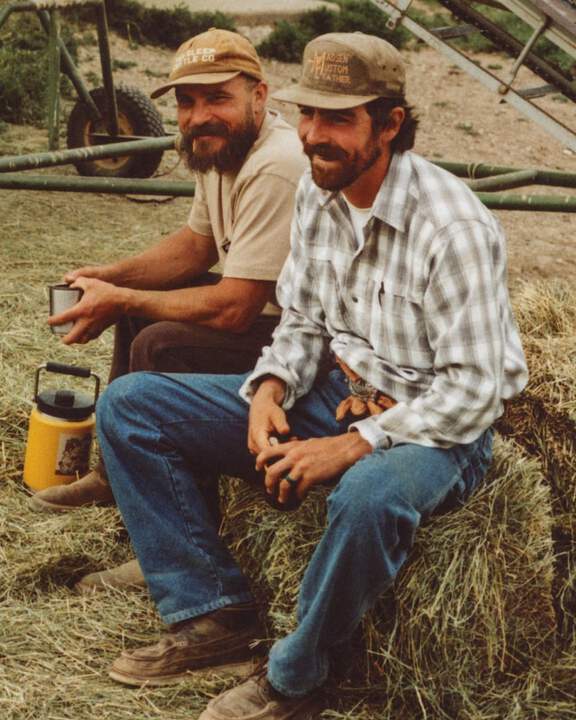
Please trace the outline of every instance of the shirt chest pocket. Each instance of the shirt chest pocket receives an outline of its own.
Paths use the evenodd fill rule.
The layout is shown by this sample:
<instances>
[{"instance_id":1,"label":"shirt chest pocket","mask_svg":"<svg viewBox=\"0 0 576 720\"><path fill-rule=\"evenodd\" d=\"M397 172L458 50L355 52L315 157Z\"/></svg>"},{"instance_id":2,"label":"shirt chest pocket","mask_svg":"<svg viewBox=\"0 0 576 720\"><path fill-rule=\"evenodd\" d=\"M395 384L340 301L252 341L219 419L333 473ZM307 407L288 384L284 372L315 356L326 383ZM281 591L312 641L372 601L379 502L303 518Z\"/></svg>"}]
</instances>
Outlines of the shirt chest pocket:
<instances>
[{"instance_id":1,"label":"shirt chest pocket","mask_svg":"<svg viewBox=\"0 0 576 720\"><path fill-rule=\"evenodd\" d=\"M433 354L428 342L423 309L423 295L397 281L388 279L384 274L375 280L371 290L373 311L370 322L370 341L378 355L388 359L395 364L429 368Z\"/></svg>"}]
</instances>

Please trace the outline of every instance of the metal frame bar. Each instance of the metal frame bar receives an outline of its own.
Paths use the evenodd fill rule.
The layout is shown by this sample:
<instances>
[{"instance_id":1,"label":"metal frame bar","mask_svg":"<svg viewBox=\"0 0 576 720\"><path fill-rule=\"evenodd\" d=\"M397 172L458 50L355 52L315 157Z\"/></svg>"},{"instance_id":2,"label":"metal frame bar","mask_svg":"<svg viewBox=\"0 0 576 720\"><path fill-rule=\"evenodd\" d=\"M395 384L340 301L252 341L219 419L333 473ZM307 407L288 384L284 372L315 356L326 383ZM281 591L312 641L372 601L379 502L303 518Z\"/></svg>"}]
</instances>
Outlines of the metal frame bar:
<instances>
[{"instance_id":1,"label":"metal frame bar","mask_svg":"<svg viewBox=\"0 0 576 720\"><path fill-rule=\"evenodd\" d=\"M67 76L76 90L80 100L88 106L90 114L94 121L98 121L101 117L101 113L92 99L88 89L78 71L65 44L60 37L59 42L62 70ZM45 32L48 34L50 25L49 15L47 11L42 10L37 12L37 14Z\"/></svg>"},{"instance_id":2,"label":"metal frame bar","mask_svg":"<svg viewBox=\"0 0 576 720\"><path fill-rule=\"evenodd\" d=\"M0 188L11 190L47 190L65 192L95 192L105 194L127 194L138 195L181 196L190 197L194 195L195 183L151 180L138 180L119 178L91 178L68 176L33 176L21 173L5 173L0 175ZM527 210L541 212L553 212L576 213L576 197L561 196L514 195L479 192L478 197L483 204L492 209L503 210Z\"/></svg>"},{"instance_id":3,"label":"metal frame bar","mask_svg":"<svg viewBox=\"0 0 576 720\"><path fill-rule=\"evenodd\" d=\"M141 140L132 140L125 142L75 148L57 152L39 153L17 156L0 157L0 179L3 173L65 165L79 161L119 157L129 154L133 155L153 153L173 149L176 143L176 135L156 138L149 138Z\"/></svg>"},{"instance_id":4,"label":"metal frame bar","mask_svg":"<svg viewBox=\"0 0 576 720\"><path fill-rule=\"evenodd\" d=\"M466 163L434 160L433 163L459 177L472 180L491 177L505 174L509 174L523 172L536 173L532 183L524 183L530 184L572 188L576 188L576 173L557 171L530 169L526 170L521 168L502 166L497 166L480 163Z\"/></svg>"},{"instance_id":5,"label":"metal frame bar","mask_svg":"<svg viewBox=\"0 0 576 720\"><path fill-rule=\"evenodd\" d=\"M10 190L45 190L65 192L93 192L105 194L120 194L143 195L178 196L192 197L194 194L195 182L183 182L152 180L142 180L127 178L81 177L83 176L31 175L24 173L2 173L0 177L0 188Z\"/></svg>"},{"instance_id":6,"label":"metal frame bar","mask_svg":"<svg viewBox=\"0 0 576 720\"><path fill-rule=\"evenodd\" d=\"M481 179L469 180L467 184L474 192L483 191L490 191L503 190L527 186L532 184L535 180L537 176L537 170L522 170L517 172L507 173Z\"/></svg>"},{"instance_id":7,"label":"metal frame bar","mask_svg":"<svg viewBox=\"0 0 576 720\"><path fill-rule=\"evenodd\" d=\"M548 16L539 8L531 4L529 0L498 0L503 6L516 15L528 25L536 27ZM568 32L551 17L551 22L544 32L544 36L569 55L576 57L576 36L572 35Z\"/></svg>"},{"instance_id":8,"label":"metal frame bar","mask_svg":"<svg viewBox=\"0 0 576 720\"><path fill-rule=\"evenodd\" d=\"M103 1L96 6L96 19L99 49L100 53L103 84L107 100L106 107L107 114L106 121L107 129L110 135L114 136L118 136L118 110L112 72L112 64L109 40L108 25L105 5Z\"/></svg>"},{"instance_id":9,"label":"metal frame bar","mask_svg":"<svg viewBox=\"0 0 576 720\"><path fill-rule=\"evenodd\" d=\"M509 75L508 80L505 86L507 91L515 79L519 70L523 64L525 59L532 49L535 44L549 24L549 18L544 18L543 22L537 27L517 58Z\"/></svg>"},{"instance_id":10,"label":"metal frame bar","mask_svg":"<svg viewBox=\"0 0 576 720\"><path fill-rule=\"evenodd\" d=\"M59 44L60 40L58 15L52 8L49 12L50 21L49 26L48 51L48 148L53 151L58 149L59 141L60 97L60 79L61 75L60 66L60 49Z\"/></svg>"},{"instance_id":11,"label":"metal frame bar","mask_svg":"<svg viewBox=\"0 0 576 720\"><path fill-rule=\"evenodd\" d=\"M418 23L404 14L405 0L402 5L393 3L388 0L369 0L391 18L391 28L400 23L416 36L443 54L451 61L495 93L499 94L502 81L490 72L481 67L462 53L444 42ZM517 92L510 88L501 98L514 107L520 112L541 126L563 144L576 153L576 131L568 127L523 97Z\"/></svg>"}]
</instances>

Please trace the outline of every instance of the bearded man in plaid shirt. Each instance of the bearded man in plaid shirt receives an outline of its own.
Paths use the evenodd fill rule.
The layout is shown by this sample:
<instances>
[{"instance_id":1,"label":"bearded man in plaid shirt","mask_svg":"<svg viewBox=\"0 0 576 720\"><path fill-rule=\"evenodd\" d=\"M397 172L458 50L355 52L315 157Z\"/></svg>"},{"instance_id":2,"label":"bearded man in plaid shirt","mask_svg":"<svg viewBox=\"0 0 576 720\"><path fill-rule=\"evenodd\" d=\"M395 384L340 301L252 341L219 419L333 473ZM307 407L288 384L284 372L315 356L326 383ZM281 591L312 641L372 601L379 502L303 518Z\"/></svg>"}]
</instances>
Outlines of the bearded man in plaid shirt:
<instances>
[{"instance_id":1,"label":"bearded man in plaid shirt","mask_svg":"<svg viewBox=\"0 0 576 720\"><path fill-rule=\"evenodd\" d=\"M392 582L409 553L419 524L441 506L465 501L483 479L491 458L492 423L503 411L503 400L517 394L527 382L526 365L506 290L506 247L499 224L462 182L411 152L417 123L404 95L404 67L398 51L381 39L357 33L323 35L306 47L301 82L276 96L300 107L299 135L311 164L297 191L290 255L277 286L283 316L272 341L249 376L136 374L120 378L110 386L99 406L99 435L113 489L154 600L170 631L155 645L122 654L111 667L111 677L129 684L177 682L188 671L246 660L260 627L248 584L217 534L198 488L199 478L229 475L265 479L265 487L281 506L301 502L314 484L332 482L326 530L307 568L300 590L297 630L273 644L265 669L210 702L200 720L285 720L317 717L320 688L329 676L331 652L354 632L366 611ZM331 373L319 373L329 352L337 360Z\"/></svg>"}]
</instances>

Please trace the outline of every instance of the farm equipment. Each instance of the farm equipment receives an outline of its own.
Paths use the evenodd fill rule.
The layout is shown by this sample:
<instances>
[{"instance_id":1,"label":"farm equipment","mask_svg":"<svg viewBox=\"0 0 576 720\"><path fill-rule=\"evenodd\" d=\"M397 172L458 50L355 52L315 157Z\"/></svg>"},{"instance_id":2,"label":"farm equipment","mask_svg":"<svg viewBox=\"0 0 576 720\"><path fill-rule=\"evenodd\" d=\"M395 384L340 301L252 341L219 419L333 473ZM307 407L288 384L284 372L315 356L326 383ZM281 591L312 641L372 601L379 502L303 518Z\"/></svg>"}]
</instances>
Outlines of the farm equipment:
<instances>
[{"instance_id":1,"label":"farm equipment","mask_svg":"<svg viewBox=\"0 0 576 720\"><path fill-rule=\"evenodd\" d=\"M576 102L576 7L571 0L481 0L475 3L468 0L437 0L461 23L430 29L407 15L413 0L370 0L389 17L387 25L391 31L401 24L417 37L442 53L452 62L531 120L537 123L576 154L576 127L568 127L535 104L534 99L552 93L561 93L569 102ZM478 31L500 50L516 59L509 72L496 76L494 68L486 69L449 42ZM531 34L524 44L489 17L488 11L495 8L510 13L531 29ZM546 39L562 51L571 61L571 67L565 69L543 57L536 44L542 39ZM525 65L548 84L531 88L516 88L519 71Z\"/></svg>"},{"instance_id":2,"label":"farm equipment","mask_svg":"<svg viewBox=\"0 0 576 720\"><path fill-rule=\"evenodd\" d=\"M49 151L58 150L60 117L60 88L61 72L68 77L79 97L70 114L67 125L67 148L89 148L150 137L163 137L163 142L123 154L111 154L96 151L73 155L72 160L81 176L145 178L152 176L159 166L164 150L174 146L174 138L166 137L160 114L149 98L137 88L126 86L114 87L106 10L103 0L32 0L28 2L12 2L0 8L0 28L13 12L35 12L48 36L48 109L47 118ZM92 90L87 88L60 36L59 10L75 7L90 7L93 11L97 31L103 86Z\"/></svg>"},{"instance_id":3,"label":"farm equipment","mask_svg":"<svg viewBox=\"0 0 576 720\"><path fill-rule=\"evenodd\" d=\"M12 12L35 11L48 35L50 66L48 121L49 152L28 155L0 157L0 189L15 189L181 196L193 196L195 183L149 179L159 166L164 151L175 149L177 136L164 134L159 113L149 99L136 88L114 87L104 0L30 0L9 3L0 9L0 28ZM569 103L576 101L575 63L570 71L557 67L537 53L537 42L542 36L551 41L569 57L576 60L576 9L571 0L484 0L484 5L506 9L535 28L529 40L523 45L477 9L482 4L458 0L438 0L465 24L429 30L408 16L411 0L369 0L389 16L388 25L392 29L401 24L422 40L443 53L453 62L534 121L538 123L576 154L576 132L536 106L534 98L548 92L562 93ZM576 189L576 173L437 161L437 163L465 180L479 196L483 203L492 209L555 212L576 212L576 196L570 195L508 194L508 189L538 185ZM59 34L58 11L75 6L94 7L104 86L91 91L85 86ZM449 44L449 40L468 33L481 32L501 49L517 56L510 74L499 78ZM68 119L67 150L58 151L59 99L60 71L69 77L79 97ZM518 72L524 64L547 82L546 86L525 90L514 87ZM83 177L44 174L35 176L23 171L72 163Z\"/></svg>"}]
</instances>

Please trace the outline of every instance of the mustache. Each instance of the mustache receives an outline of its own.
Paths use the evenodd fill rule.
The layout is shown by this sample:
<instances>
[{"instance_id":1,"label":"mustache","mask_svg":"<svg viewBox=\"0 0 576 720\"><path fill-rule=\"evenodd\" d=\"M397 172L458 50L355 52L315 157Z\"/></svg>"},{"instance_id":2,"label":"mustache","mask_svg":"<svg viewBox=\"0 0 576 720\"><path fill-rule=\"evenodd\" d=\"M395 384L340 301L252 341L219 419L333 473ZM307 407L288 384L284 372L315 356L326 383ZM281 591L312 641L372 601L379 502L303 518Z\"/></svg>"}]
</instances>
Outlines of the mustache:
<instances>
[{"instance_id":1,"label":"mustache","mask_svg":"<svg viewBox=\"0 0 576 720\"><path fill-rule=\"evenodd\" d=\"M346 160L348 157L347 153L339 147L331 145L327 143L321 143L314 145L305 142L303 148L305 154L311 159L315 155L326 160Z\"/></svg>"},{"instance_id":2,"label":"mustache","mask_svg":"<svg viewBox=\"0 0 576 720\"><path fill-rule=\"evenodd\" d=\"M216 122L208 122L193 128L188 129L185 134L185 137L191 140L204 135L218 136L226 138L229 136L229 130L225 124Z\"/></svg>"}]
</instances>

